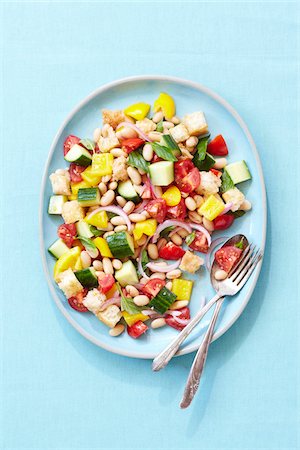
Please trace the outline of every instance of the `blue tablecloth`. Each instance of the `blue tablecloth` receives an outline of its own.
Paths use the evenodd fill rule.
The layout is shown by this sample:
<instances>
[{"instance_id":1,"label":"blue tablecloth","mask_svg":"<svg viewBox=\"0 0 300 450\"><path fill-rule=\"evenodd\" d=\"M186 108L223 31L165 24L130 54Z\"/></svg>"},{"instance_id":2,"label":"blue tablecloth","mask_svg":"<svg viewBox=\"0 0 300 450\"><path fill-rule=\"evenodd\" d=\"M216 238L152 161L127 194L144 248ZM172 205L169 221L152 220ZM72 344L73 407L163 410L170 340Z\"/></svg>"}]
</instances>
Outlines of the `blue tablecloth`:
<instances>
[{"instance_id":1,"label":"blue tablecloth","mask_svg":"<svg viewBox=\"0 0 300 450\"><path fill-rule=\"evenodd\" d=\"M7 2L0 5L2 82L1 173L2 279L1 312L2 354L3 358L1 404L3 423L1 436L3 449L195 449L297 449L297 367L299 359L297 336L299 306L296 294L296 270L299 266L297 251L296 231L299 226L299 198L296 191L296 178L299 174L299 151L296 137L298 108L296 98L297 66L299 59L296 46L298 8L294 2L206 2L156 2L146 3ZM41 267L38 236L38 206L42 172L50 144L62 120L78 101L103 83L133 74L168 74L195 80L217 91L236 108L249 126L261 155L267 187L269 208L266 256L258 285L244 314L224 336L212 345L200 393L190 409L181 412L178 405L193 355L181 357L160 373L152 374L150 361L126 359L97 348L75 332L58 311L50 297Z\"/></svg>"}]
</instances>

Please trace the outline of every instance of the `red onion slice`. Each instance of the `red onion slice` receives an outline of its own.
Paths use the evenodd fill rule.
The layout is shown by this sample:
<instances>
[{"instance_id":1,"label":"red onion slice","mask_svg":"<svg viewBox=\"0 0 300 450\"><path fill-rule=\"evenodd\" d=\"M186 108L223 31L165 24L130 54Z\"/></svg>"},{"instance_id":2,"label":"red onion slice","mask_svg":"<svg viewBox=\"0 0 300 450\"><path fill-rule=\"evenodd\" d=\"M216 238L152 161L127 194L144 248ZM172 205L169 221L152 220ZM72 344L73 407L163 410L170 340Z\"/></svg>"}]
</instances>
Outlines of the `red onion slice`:
<instances>
[{"instance_id":1,"label":"red onion slice","mask_svg":"<svg viewBox=\"0 0 300 450\"><path fill-rule=\"evenodd\" d=\"M192 223L191 222L189 223L192 228L202 232L205 236L208 242L208 246L212 245L211 244L211 236L207 230L202 226L198 224Z\"/></svg>"},{"instance_id":2,"label":"red onion slice","mask_svg":"<svg viewBox=\"0 0 300 450\"><path fill-rule=\"evenodd\" d=\"M234 203L230 202L226 204L225 203L225 207L224 210L218 215L221 216L225 214L230 211L233 205L233 204Z\"/></svg>"},{"instance_id":3,"label":"red onion slice","mask_svg":"<svg viewBox=\"0 0 300 450\"><path fill-rule=\"evenodd\" d=\"M141 203L135 208L134 213L142 213L140 212L144 211L146 204L147 206L148 201L145 200Z\"/></svg>"},{"instance_id":4,"label":"red onion slice","mask_svg":"<svg viewBox=\"0 0 300 450\"><path fill-rule=\"evenodd\" d=\"M157 227L156 231L152 238L152 242L155 243L156 243L159 237L160 232L164 230L166 228L172 226L176 226L182 228L183 228L189 232L190 234L192 231L192 227L191 229L192 224L188 224L180 221L178 220L167 220L165 221Z\"/></svg>"},{"instance_id":5,"label":"red onion slice","mask_svg":"<svg viewBox=\"0 0 300 450\"><path fill-rule=\"evenodd\" d=\"M143 278L149 279L151 277L148 277L146 273L144 271L142 265L142 260L141 256L143 251L146 247L147 246L150 239L150 237L148 237L145 243L142 247L140 251L140 254L138 262L138 268L140 275L142 275Z\"/></svg>"},{"instance_id":6,"label":"red onion slice","mask_svg":"<svg viewBox=\"0 0 300 450\"><path fill-rule=\"evenodd\" d=\"M159 265L161 264L151 262L147 264L147 267L153 272L157 272L166 273L173 270L177 269L181 262L181 258L174 263L169 265Z\"/></svg>"},{"instance_id":7,"label":"red onion slice","mask_svg":"<svg viewBox=\"0 0 300 450\"><path fill-rule=\"evenodd\" d=\"M134 124L133 124L129 122L122 122L118 125L118 129L120 127L127 127L131 128L137 132L140 136L142 138L146 141L148 142L152 142L148 135L147 135Z\"/></svg>"},{"instance_id":8,"label":"red onion slice","mask_svg":"<svg viewBox=\"0 0 300 450\"><path fill-rule=\"evenodd\" d=\"M98 212L101 211L106 211L111 212L118 215L122 217L126 223L127 227L128 227L128 231L130 231L132 227L132 225L127 215L123 210L123 209L117 206L106 206L104 207L100 207L93 211L88 215L88 218L90 218Z\"/></svg>"},{"instance_id":9,"label":"red onion slice","mask_svg":"<svg viewBox=\"0 0 300 450\"><path fill-rule=\"evenodd\" d=\"M211 245L208 252L205 256L205 265L208 271L212 270L211 269L211 257L212 253L216 247L229 238L224 236L222 237L220 237L214 240Z\"/></svg>"},{"instance_id":10,"label":"red onion slice","mask_svg":"<svg viewBox=\"0 0 300 450\"><path fill-rule=\"evenodd\" d=\"M115 296L105 301L102 305L100 309L100 311L104 311L107 307L111 305L115 305L120 307L121 305L121 301L120 296Z\"/></svg>"},{"instance_id":11,"label":"red onion slice","mask_svg":"<svg viewBox=\"0 0 300 450\"><path fill-rule=\"evenodd\" d=\"M177 310L167 310L165 314L170 315L174 317L180 316L181 314L181 312Z\"/></svg>"},{"instance_id":12,"label":"red onion slice","mask_svg":"<svg viewBox=\"0 0 300 450\"><path fill-rule=\"evenodd\" d=\"M173 317L176 322L181 325L186 326L190 321L190 319L182 319L178 317L174 316L176 317Z\"/></svg>"}]
</instances>

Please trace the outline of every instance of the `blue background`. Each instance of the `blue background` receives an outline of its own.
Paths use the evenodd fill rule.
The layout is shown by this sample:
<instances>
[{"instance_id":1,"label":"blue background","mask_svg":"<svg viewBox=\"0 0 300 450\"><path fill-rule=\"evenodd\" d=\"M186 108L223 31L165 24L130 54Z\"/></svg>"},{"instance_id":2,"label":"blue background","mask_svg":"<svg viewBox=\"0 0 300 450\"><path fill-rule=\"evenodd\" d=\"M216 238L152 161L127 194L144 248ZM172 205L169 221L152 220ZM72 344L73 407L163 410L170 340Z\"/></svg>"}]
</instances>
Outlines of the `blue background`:
<instances>
[{"instance_id":1,"label":"blue background","mask_svg":"<svg viewBox=\"0 0 300 450\"><path fill-rule=\"evenodd\" d=\"M3 269L1 273L1 338L2 354L1 387L1 444L3 449L170 449L296 449L299 418L297 414L299 343L299 308L297 300L297 258L295 224L299 223L299 202L295 180L297 175L297 66L299 62L296 43L299 12L296 3L183 2L147 3L11 3L0 4L2 78L1 145L1 228ZM82 338L59 313L50 297L41 267L38 240L38 205L42 171L52 139L63 119L80 100L103 83L133 74L168 74L195 80L217 91L235 107L249 126L261 155L268 193L269 211L266 255L258 285L244 314L228 332L212 346L198 397L189 410L181 411L178 406L193 354L175 359L165 371L152 375L150 361L132 360L105 352Z\"/></svg>"}]
</instances>

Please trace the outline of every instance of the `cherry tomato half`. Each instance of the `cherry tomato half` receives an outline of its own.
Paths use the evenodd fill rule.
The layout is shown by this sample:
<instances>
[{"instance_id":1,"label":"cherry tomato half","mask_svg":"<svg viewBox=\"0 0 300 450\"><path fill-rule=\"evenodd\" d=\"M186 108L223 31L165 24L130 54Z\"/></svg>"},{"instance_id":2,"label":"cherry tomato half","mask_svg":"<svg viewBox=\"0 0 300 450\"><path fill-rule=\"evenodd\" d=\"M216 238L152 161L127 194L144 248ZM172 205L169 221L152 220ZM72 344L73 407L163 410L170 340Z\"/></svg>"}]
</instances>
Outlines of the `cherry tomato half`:
<instances>
[{"instance_id":1,"label":"cherry tomato half","mask_svg":"<svg viewBox=\"0 0 300 450\"><path fill-rule=\"evenodd\" d=\"M157 278L156 278L149 280L141 289L142 292L150 298L151 298L155 297L158 293L165 285L166 284L165 281Z\"/></svg>"},{"instance_id":2,"label":"cherry tomato half","mask_svg":"<svg viewBox=\"0 0 300 450\"><path fill-rule=\"evenodd\" d=\"M199 170L195 167L191 160L187 159L185 160L179 161L174 164L175 176L175 182L181 192L190 193L196 189L197 189L200 184L201 179Z\"/></svg>"},{"instance_id":3,"label":"cherry tomato half","mask_svg":"<svg viewBox=\"0 0 300 450\"><path fill-rule=\"evenodd\" d=\"M89 310L84 306L83 302L83 298L87 295L88 290L86 289L84 289L75 296L69 298L68 301L68 302L72 308L80 312L86 312Z\"/></svg>"},{"instance_id":4,"label":"cherry tomato half","mask_svg":"<svg viewBox=\"0 0 300 450\"><path fill-rule=\"evenodd\" d=\"M63 224L59 226L57 231L58 237L62 239L69 248L71 248L75 238L77 232L75 224Z\"/></svg>"},{"instance_id":5,"label":"cherry tomato half","mask_svg":"<svg viewBox=\"0 0 300 450\"><path fill-rule=\"evenodd\" d=\"M186 216L186 206L184 200L185 199L181 199L178 205L172 207L168 207L167 210L167 216L171 218L176 219L183 220Z\"/></svg>"},{"instance_id":6,"label":"cherry tomato half","mask_svg":"<svg viewBox=\"0 0 300 450\"><path fill-rule=\"evenodd\" d=\"M148 330L148 326L143 322L141 321L139 321L137 322L131 326L127 326L127 329L128 335L135 339L139 337Z\"/></svg>"},{"instance_id":7,"label":"cherry tomato half","mask_svg":"<svg viewBox=\"0 0 300 450\"><path fill-rule=\"evenodd\" d=\"M115 281L114 277L110 274L106 274L108 275L104 275L101 279L98 279L99 285L99 291L104 294L108 292L113 286L115 282Z\"/></svg>"},{"instance_id":8,"label":"cherry tomato half","mask_svg":"<svg viewBox=\"0 0 300 450\"><path fill-rule=\"evenodd\" d=\"M128 154L142 146L145 142L145 141L139 138L132 138L130 139L126 139L122 141L122 149Z\"/></svg>"},{"instance_id":9,"label":"cherry tomato half","mask_svg":"<svg viewBox=\"0 0 300 450\"><path fill-rule=\"evenodd\" d=\"M185 253L185 251L180 247L176 245L172 242L168 242L166 245L159 250L159 257L168 260L177 260L182 257Z\"/></svg>"},{"instance_id":10,"label":"cherry tomato half","mask_svg":"<svg viewBox=\"0 0 300 450\"><path fill-rule=\"evenodd\" d=\"M234 221L234 216L231 214L225 214L215 218L213 221L215 230L224 230L230 227Z\"/></svg>"},{"instance_id":11,"label":"cherry tomato half","mask_svg":"<svg viewBox=\"0 0 300 450\"><path fill-rule=\"evenodd\" d=\"M208 144L207 148L207 152L215 156L224 156L228 154L228 149L225 141L222 135L218 135Z\"/></svg>"},{"instance_id":12,"label":"cherry tomato half","mask_svg":"<svg viewBox=\"0 0 300 450\"><path fill-rule=\"evenodd\" d=\"M199 252L206 253L208 252L208 244L205 234L200 231L196 231L195 236L195 238L189 246L192 249Z\"/></svg>"},{"instance_id":13,"label":"cherry tomato half","mask_svg":"<svg viewBox=\"0 0 300 450\"><path fill-rule=\"evenodd\" d=\"M70 178L72 182L77 183L81 181L82 181L81 171L82 173L86 168L86 167L78 165L74 163L71 163L69 169Z\"/></svg>"},{"instance_id":14,"label":"cherry tomato half","mask_svg":"<svg viewBox=\"0 0 300 450\"><path fill-rule=\"evenodd\" d=\"M167 324L168 325L176 329L181 331L186 325L181 324L176 321L176 317L175 319L172 315L166 315L165 319ZM188 307L185 307L177 310L180 311L181 314L178 316L176 316L180 319L186 320L190 319L190 311Z\"/></svg>"},{"instance_id":15,"label":"cherry tomato half","mask_svg":"<svg viewBox=\"0 0 300 450\"><path fill-rule=\"evenodd\" d=\"M80 140L81 139L76 136L72 135L69 135L65 140L63 145L64 151L64 156L66 156L66 155L73 145L78 144L79 144Z\"/></svg>"},{"instance_id":16,"label":"cherry tomato half","mask_svg":"<svg viewBox=\"0 0 300 450\"><path fill-rule=\"evenodd\" d=\"M242 249L238 248L234 246L227 246L219 249L215 254L215 259L220 268L221 269L228 273L238 261L242 253Z\"/></svg>"},{"instance_id":17,"label":"cherry tomato half","mask_svg":"<svg viewBox=\"0 0 300 450\"><path fill-rule=\"evenodd\" d=\"M151 217L156 219L158 223L162 223L165 219L167 211L166 201L163 199L159 198L157 199L151 200L145 207L145 209L149 214Z\"/></svg>"}]
</instances>

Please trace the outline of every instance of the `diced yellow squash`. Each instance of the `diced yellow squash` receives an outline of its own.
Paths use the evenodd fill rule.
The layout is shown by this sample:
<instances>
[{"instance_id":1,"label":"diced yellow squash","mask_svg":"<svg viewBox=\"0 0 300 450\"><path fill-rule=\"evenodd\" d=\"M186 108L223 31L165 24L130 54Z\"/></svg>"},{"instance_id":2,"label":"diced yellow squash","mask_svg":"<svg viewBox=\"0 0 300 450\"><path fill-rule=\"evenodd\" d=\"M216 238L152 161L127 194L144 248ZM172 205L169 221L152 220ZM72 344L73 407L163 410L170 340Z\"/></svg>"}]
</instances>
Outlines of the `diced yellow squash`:
<instances>
[{"instance_id":1,"label":"diced yellow squash","mask_svg":"<svg viewBox=\"0 0 300 450\"><path fill-rule=\"evenodd\" d=\"M75 262L74 270L77 271L81 270L83 269L81 260L80 255L77 259L76 264Z\"/></svg>"},{"instance_id":2,"label":"diced yellow squash","mask_svg":"<svg viewBox=\"0 0 300 450\"><path fill-rule=\"evenodd\" d=\"M91 186L95 186L99 184L103 175L99 174L93 170L92 166L88 166L81 174L83 180L90 184Z\"/></svg>"},{"instance_id":3,"label":"diced yellow squash","mask_svg":"<svg viewBox=\"0 0 300 450\"><path fill-rule=\"evenodd\" d=\"M95 214L86 216L85 221L86 222L91 225L95 226L99 228L107 228L108 224L108 217L106 211L100 211Z\"/></svg>"},{"instance_id":4,"label":"diced yellow squash","mask_svg":"<svg viewBox=\"0 0 300 450\"><path fill-rule=\"evenodd\" d=\"M181 200L181 193L179 189L175 186L172 186L166 190L162 196L162 197L166 202L167 206L175 206L179 204Z\"/></svg>"},{"instance_id":5,"label":"diced yellow squash","mask_svg":"<svg viewBox=\"0 0 300 450\"><path fill-rule=\"evenodd\" d=\"M98 237L94 239L93 242L96 246L100 252L102 257L114 258L105 239L101 237Z\"/></svg>"},{"instance_id":6,"label":"diced yellow squash","mask_svg":"<svg viewBox=\"0 0 300 450\"><path fill-rule=\"evenodd\" d=\"M79 247L73 247L67 252L62 255L56 262L54 268L54 279L57 280L57 278L60 273L65 271L70 268L74 270L79 256L80 256L81 251Z\"/></svg>"},{"instance_id":7,"label":"diced yellow squash","mask_svg":"<svg viewBox=\"0 0 300 450\"><path fill-rule=\"evenodd\" d=\"M92 168L93 172L98 174L100 176L111 175L112 173L113 162L114 158L112 154L108 153L94 153L92 159Z\"/></svg>"},{"instance_id":8,"label":"diced yellow squash","mask_svg":"<svg viewBox=\"0 0 300 450\"><path fill-rule=\"evenodd\" d=\"M200 214L201 214L207 219L211 221L215 219L224 209L225 207L224 203L213 195L210 195L207 200L203 203L199 210Z\"/></svg>"},{"instance_id":9,"label":"diced yellow squash","mask_svg":"<svg viewBox=\"0 0 300 450\"><path fill-rule=\"evenodd\" d=\"M193 287L193 282L194 281L181 279L180 278L178 279L174 279L172 282L172 291L177 297L176 301L177 300L190 300L191 295Z\"/></svg>"},{"instance_id":10,"label":"diced yellow squash","mask_svg":"<svg viewBox=\"0 0 300 450\"><path fill-rule=\"evenodd\" d=\"M154 106L154 111L156 112L160 110L162 110L164 117L169 120L174 116L176 112L176 108L174 100L169 94L162 92L156 100L155 99Z\"/></svg>"},{"instance_id":11,"label":"diced yellow squash","mask_svg":"<svg viewBox=\"0 0 300 450\"><path fill-rule=\"evenodd\" d=\"M147 219L147 220L140 222L136 223L133 233L134 238L137 242L142 236L144 234L148 236L153 236L155 233L157 227L157 223L156 219Z\"/></svg>"},{"instance_id":12,"label":"diced yellow squash","mask_svg":"<svg viewBox=\"0 0 300 450\"><path fill-rule=\"evenodd\" d=\"M128 326L132 326L133 325L137 322L139 321L143 321L143 322L149 319L149 316L145 315L141 313L134 314L130 314L126 311L123 311L122 314Z\"/></svg>"},{"instance_id":13,"label":"diced yellow squash","mask_svg":"<svg viewBox=\"0 0 300 450\"><path fill-rule=\"evenodd\" d=\"M141 120L145 118L148 114L150 109L150 105L146 103L141 102L131 105L124 110L125 115L129 116L135 119L136 120Z\"/></svg>"}]
</instances>

